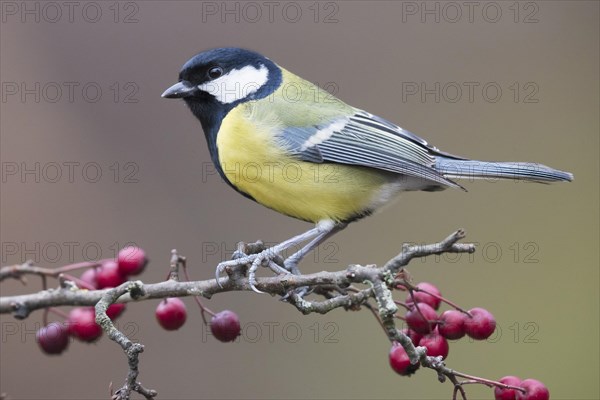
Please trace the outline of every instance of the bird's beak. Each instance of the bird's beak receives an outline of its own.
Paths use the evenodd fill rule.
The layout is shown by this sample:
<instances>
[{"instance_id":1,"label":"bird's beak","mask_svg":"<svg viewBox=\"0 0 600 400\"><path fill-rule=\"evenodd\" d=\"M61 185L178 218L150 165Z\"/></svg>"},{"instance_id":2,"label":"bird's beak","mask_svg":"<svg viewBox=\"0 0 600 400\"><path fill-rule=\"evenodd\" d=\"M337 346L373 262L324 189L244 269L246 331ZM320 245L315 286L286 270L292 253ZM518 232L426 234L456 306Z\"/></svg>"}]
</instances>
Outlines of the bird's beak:
<instances>
[{"instance_id":1,"label":"bird's beak","mask_svg":"<svg viewBox=\"0 0 600 400\"><path fill-rule=\"evenodd\" d=\"M166 90L160 97L167 98L183 98L191 96L199 91L198 88L187 81L182 81L173 85Z\"/></svg>"}]
</instances>

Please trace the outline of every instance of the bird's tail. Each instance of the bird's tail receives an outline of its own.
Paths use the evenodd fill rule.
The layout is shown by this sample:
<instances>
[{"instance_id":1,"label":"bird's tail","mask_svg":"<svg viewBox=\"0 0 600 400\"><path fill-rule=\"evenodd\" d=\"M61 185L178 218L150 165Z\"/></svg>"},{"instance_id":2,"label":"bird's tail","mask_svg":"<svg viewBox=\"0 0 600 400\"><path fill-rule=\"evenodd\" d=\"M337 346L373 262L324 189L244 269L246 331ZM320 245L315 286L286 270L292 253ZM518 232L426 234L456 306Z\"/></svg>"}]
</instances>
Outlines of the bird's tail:
<instances>
[{"instance_id":1,"label":"bird's tail","mask_svg":"<svg viewBox=\"0 0 600 400\"><path fill-rule=\"evenodd\" d=\"M437 156L435 169L439 171L443 176L448 178L469 179L492 179L496 178L533 181L543 183L548 183L558 181L572 181L574 176L570 173L554 169L544 165L540 164L524 162L491 162L448 158L443 156Z\"/></svg>"}]
</instances>

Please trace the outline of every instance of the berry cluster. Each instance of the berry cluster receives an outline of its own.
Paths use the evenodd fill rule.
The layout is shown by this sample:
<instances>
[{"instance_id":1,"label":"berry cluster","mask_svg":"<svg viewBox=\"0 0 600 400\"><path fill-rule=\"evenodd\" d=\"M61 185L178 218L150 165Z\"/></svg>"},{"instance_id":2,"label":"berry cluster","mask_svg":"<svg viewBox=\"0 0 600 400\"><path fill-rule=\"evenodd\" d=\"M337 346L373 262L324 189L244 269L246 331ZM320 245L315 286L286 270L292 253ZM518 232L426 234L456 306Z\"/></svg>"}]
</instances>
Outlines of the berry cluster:
<instances>
[{"instance_id":1,"label":"berry cluster","mask_svg":"<svg viewBox=\"0 0 600 400\"><path fill-rule=\"evenodd\" d=\"M202 312L208 312L212 317L210 324L210 328L212 333L215 338L222 342L229 342L233 341L240 335L241 331L239 317L233 311L225 310L215 314L199 303ZM159 303L156 310L155 315L158 322L162 328L169 331L181 328L184 324L187 318L187 312L185 304L178 298L166 298Z\"/></svg>"},{"instance_id":2,"label":"berry cluster","mask_svg":"<svg viewBox=\"0 0 600 400\"><path fill-rule=\"evenodd\" d=\"M93 307L78 307L71 310L64 322L53 322L42 327L35 335L41 350L48 354L60 354L69 346L69 335L81 341L90 343L96 341L102 334L102 329L95 321L95 311ZM148 262L144 251L137 247L126 247L119 252L116 260L103 260L99 266L86 269L79 278L74 278L80 287L90 290L102 289L115 287L125 282L129 276L141 274ZM105 312L113 321L125 311L125 304L111 304ZM65 317L59 310L51 309L56 313Z\"/></svg>"},{"instance_id":3,"label":"berry cluster","mask_svg":"<svg viewBox=\"0 0 600 400\"><path fill-rule=\"evenodd\" d=\"M517 376L507 376L500 379L499 382L508 385L524 389L524 391L521 391L513 389L507 389L496 387L494 391L495 397L496 400L550 400L549 391L543 383L534 379L526 379L522 381Z\"/></svg>"},{"instance_id":4,"label":"berry cluster","mask_svg":"<svg viewBox=\"0 0 600 400\"><path fill-rule=\"evenodd\" d=\"M396 302L407 309L405 316L399 318L403 319L409 327L401 331L409 337L414 345L425 347L427 356L446 358L449 352L449 345L448 340L457 340L467 336L476 340L485 340L495 332L496 322L493 316L489 311L478 307L465 311L456 306L451 302L443 298L438 288L430 283L423 282L414 286L407 284L401 284L396 288L410 291L404 303ZM495 392L495 400L549 400L549 390L539 381L531 379L522 381L514 376L508 376L501 379L500 383L523 389L507 389L496 385ZM419 364L411 364L408 355L402 346L394 342L388 356L391 368L400 375L410 376L419 368ZM437 311L443 301L454 308L447 310L438 316Z\"/></svg>"},{"instance_id":5,"label":"berry cluster","mask_svg":"<svg viewBox=\"0 0 600 400\"><path fill-rule=\"evenodd\" d=\"M205 313L211 315L210 329L213 335L216 339L222 342L232 342L241 334L241 330L239 318L233 311L225 310L218 313L215 313L203 305L199 297L195 295L194 299L200 310L204 325L208 324ZM187 312L185 304L179 298L166 298L159 303L155 312L156 319L162 328L169 331L181 328L184 324L187 318ZM187 270L185 259L174 254L174 258L178 261L174 263L172 257L172 268L169 276L178 280L178 266L181 265L186 280L190 281Z\"/></svg>"},{"instance_id":6,"label":"berry cluster","mask_svg":"<svg viewBox=\"0 0 600 400\"><path fill-rule=\"evenodd\" d=\"M55 308L48 308L43 315L46 322L48 312L53 312L63 317L63 321L47 323L36 333L37 342L44 353L49 354L60 354L65 351L69 344L69 338L73 337L81 341L90 343L99 339L102 334L102 329L95 321L96 317L94 307L75 307L68 315ZM148 262L145 252L139 247L126 247L119 252L116 260L108 259L95 264L94 263L64 267L68 270L86 268L79 278L64 274L67 278L76 282L79 287L90 290L105 289L118 286L127 281L129 277L142 273ZM227 310L215 314L201 304L200 300L196 298L204 320L204 312L208 312L212 316L210 327L215 338L223 342L230 342L235 340L241 333L239 317L234 312ZM180 329L187 320L187 311L184 302L178 298L166 298L159 303L155 313L156 318L161 327L170 331ZM125 310L125 304L119 303L110 305L106 312L108 317L113 320L120 316ZM187 272L184 265L184 271L187 279Z\"/></svg>"}]
</instances>

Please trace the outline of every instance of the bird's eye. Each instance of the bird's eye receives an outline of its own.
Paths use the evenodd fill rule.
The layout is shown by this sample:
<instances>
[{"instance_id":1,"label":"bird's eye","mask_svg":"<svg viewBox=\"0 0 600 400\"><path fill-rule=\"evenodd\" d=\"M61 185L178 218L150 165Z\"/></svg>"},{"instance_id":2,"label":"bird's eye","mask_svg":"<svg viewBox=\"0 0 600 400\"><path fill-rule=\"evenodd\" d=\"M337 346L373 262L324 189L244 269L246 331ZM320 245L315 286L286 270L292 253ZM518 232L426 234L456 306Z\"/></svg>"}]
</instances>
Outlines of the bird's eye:
<instances>
[{"instance_id":1,"label":"bird's eye","mask_svg":"<svg viewBox=\"0 0 600 400\"><path fill-rule=\"evenodd\" d=\"M219 78L223 73L223 69L220 67L216 66L211 68L208 70L208 76L210 79L214 79Z\"/></svg>"}]
</instances>

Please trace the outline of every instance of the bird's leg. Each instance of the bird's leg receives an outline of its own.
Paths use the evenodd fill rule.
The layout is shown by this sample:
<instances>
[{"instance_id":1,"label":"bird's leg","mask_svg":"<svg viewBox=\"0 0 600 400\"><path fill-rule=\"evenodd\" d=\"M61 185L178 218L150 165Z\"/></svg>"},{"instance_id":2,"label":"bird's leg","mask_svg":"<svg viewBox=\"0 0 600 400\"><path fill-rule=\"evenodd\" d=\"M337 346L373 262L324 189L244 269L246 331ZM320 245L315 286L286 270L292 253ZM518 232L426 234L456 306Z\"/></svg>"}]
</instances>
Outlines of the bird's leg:
<instances>
[{"instance_id":1,"label":"bird's leg","mask_svg":"<svg viewBox=\"0 0 600 400\"><path fill-rule=\"evenodd\" d=\"M297 264L301 259L324 240L336 232L344 228L346 224L338 224L328 220L319 222L315 227L299 235L298 235L256 254L247 255L233 260L221 262L216 269L216 278L219 283L219 277L226 268L241 265L250 264L248 275L251 287L256 292L260 292L255 286L255 278L256 270L266 261L268 266L276 273L282 272L282 269L272 262L272 258L286 250L309 240L312 240L299 251L293 254L290 258L290 263L285 262L286 269L294 271L294 273L298 273Z\"/></svg>"},{"instance_id":2,"label":"bird's leg","mask_svg":"<svg viewBox=\"0 0 600 400\"><path fill-rule=\"evenodd\" d=\"M334 224L331 228L322 230L315 238L301 249L286 259L285 258L284 265L285 269L294 274L299 275L300 273L298 266L299 262L309 253L328 239L337 233L345 228L348 225L344 223L337 223L339 224Z\"/></svg>"},{"instance_id":3,"label":"bird's leg","mask_svg":"<svg viewBox=\"0 0 600 400\"><path fill-rule=\"evenodd\" d=\"M324 230L310 242L301 249L286 259L285 258L284 265L285 269L293 274L297 275L301 275L298 265L303 258L313 250L329 238L345 228L348 224L342 223L334 225L331 230ZM299 287L293 291L302 298L309 293L309 287ZM291 292L282 297L282 300L286 301Z\"/></svg>"}]
</instances>

